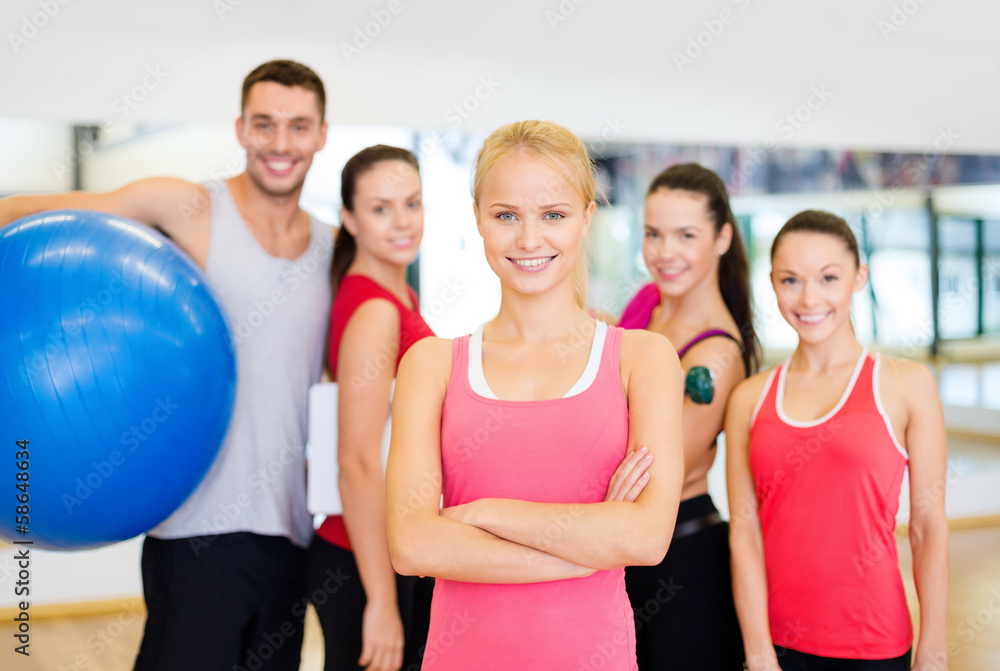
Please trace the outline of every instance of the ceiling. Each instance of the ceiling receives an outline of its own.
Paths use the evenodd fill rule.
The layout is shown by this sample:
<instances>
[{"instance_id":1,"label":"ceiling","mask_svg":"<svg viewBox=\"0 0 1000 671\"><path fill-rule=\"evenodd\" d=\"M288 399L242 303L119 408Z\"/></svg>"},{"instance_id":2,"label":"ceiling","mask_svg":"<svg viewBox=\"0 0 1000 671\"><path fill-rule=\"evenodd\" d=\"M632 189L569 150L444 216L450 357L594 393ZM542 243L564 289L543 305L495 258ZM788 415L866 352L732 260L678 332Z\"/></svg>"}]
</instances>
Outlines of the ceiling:
<instances>
[{"instance_id":1,"label":"ceiling","mask_svg":"<svg viewBox=\"0 0 1000 671\"><path fill-rule=\"evenodd\" d=\"M416 129L451 128L484 131L518 118L554 118L589 139L712 144L765 144L791 147L923 151L941 150L942 134L951 138L944 151L960 153L1000 153L1000 51L997 47L1000 3L990 0L845 0L821 3L798 0L714 0L708 3L589 0L511 0L503 4L450 0L380 0L348 3L311 0L178 0L156 3L103 0L4 0L0 22L5 39L0 47L0 116L33 117L78 122L230 120L237 116L241 78L261 61L290 57L311 65L324 79L329 95L328 118L332 123L400 125Z\"/></svg>"}]
</instances>

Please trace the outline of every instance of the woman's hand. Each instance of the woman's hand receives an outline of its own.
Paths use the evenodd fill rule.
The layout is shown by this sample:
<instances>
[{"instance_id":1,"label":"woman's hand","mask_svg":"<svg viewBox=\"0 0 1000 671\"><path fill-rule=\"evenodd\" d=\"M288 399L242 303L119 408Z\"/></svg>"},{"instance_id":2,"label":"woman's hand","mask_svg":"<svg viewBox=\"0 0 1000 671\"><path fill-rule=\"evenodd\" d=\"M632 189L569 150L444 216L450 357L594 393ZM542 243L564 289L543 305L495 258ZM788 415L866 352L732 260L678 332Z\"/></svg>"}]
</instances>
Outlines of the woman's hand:
<instances>
[{"instance_id":1,"label":"woman's hand","mask_svg":"<svg viewBox=\"0 0 1000 671\"><path fill-rule=\"evenodd\" d=\"M782 671L777 659L777 655L775 649L771 647L747 658L745 668L751 671Z\"/></svg>"},{"instance_id":2,"label":"woman's hand","mask_svg":"<svg viewBox=\"0 0 1000 671\"><path fill-rule=\"evenodd\" d=\"M604 501L634 502L649 481L649 475L647 470L652 461L652 457L645 445L640 448L626 455L611 478Z\"/></svg>"},{"instance_id":3,"label":"woman's hand","mask_svg":"<svg viewBox=\"0 0 1000 671\"><path fill-rule=\"evenodd\" d=\"M944 650L940 650L936 652L925 651L918 645L914 662L912 666L912 671L948 671L948 653Z\"/></svg>"},{"instance_id":4,"label":"woman's hand","mask_svg":"<svg viewBox=\"0 0 1000 671\"><path fill-rule=\"evenodd\" d=\"M623 502L634 502L649 481L647 470L653 460L646 447L642 445L640 449L628 453L620 463L610 481L604 502L618 501ZM475 513L478 503L482 500L479 500L442 509L440 513L443 517L477 527Z\"/></svg>"},{"instance_id":5,"label":"woman's hand","mask_svg":"<svg viewBox=\"0 0 1000 671\"><path fill-rule=\"evenodd\" d=\"M362 635L362 652L357 664L369 671L398 671L402 665L403 658L404 638L402 621L396 603L391 601L368 601L364 609Z\"/></svg>"}]
</instances>

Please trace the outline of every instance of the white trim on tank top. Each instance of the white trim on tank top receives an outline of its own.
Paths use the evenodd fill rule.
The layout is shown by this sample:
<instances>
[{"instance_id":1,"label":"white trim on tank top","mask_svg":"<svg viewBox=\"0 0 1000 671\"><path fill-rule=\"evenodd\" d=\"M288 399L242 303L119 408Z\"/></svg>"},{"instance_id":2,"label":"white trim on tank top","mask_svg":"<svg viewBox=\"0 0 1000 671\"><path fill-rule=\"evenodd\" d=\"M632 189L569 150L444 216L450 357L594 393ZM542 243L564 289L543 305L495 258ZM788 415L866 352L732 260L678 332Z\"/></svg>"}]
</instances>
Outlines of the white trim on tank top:
<instances>
[{"instance_id":1,"label":"white trim on tank top","mask_svg":"<svg viewBox=\"0 0 1000 671\"><path fill-rule=\"evenodd\" d=\"M480 396L495 400L500 400L489 386L485 378L482 362L482 348L484 324L471 334L469 344L468 380L473 391ZM607 324L596 319L596 326L590 353L586 367L581 376L572 387L562 398L572 397L586 390L596 379L600 366L607 329Z\"/></svg>"},{"instance_id":2,"label":"white trim on tank top","mask_svg":"<svg viewBox=\"0 0 1000 671\"><path fill-rule=\"evenodd\" d=\"M908 454L898 441L889 417L885 410L881 399L880 386L880 378L881 360L880 355L876 352L872 378L873 393L876 407L884 422L889 435L894 445L908 463Z\"/></svg>"},{"instance_id":3,"label":"white trim on tank top","mask_svg":"<svg viewBox=\"0 0 1000 671\"><path fill-rule=\"evenodd\" d=\"M786 375L791 356L784 362L778 375L776 397L775 401L776 413L783 422L793 427L806 428L818 426L832 418L842 407L846 402L851 394L862 369L868 353L867 348L863 348L848 384L839 401L833 408L820 418L808 421L803 421L791 419L784 413L783 404Z\"/></svg>"},{"instance_id":4,"label":"white trim on tank top","mask_svg":"<svg viewBox=\"0 0 1000 671\"><path fill-rule=\"evenodd\" d=\"M762 406L772 384L776 373L778 369L774 367L769 374L764 388L758 399L752 412L749 424L749 428L752 429L759 411Z\"/></svg>"}]
</instances>

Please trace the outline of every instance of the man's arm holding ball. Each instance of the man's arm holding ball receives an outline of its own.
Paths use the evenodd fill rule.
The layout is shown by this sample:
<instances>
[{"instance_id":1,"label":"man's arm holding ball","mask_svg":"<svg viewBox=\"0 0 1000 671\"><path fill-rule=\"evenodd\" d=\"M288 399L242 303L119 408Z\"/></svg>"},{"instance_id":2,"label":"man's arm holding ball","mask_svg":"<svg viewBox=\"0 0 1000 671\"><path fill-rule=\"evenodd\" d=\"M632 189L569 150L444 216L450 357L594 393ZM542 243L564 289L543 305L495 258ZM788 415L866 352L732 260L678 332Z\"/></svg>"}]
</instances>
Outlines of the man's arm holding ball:
<instances>
[{"instance_id":1,"label":"man's arm holding ball","mask_svg":"<svg viewBox=\"0 0 1000 671\"><path fill-rule=\"evenodd\" d=\"M165 177L157 177L139 180L112 191L98 193L78 191L52 194L18 195L0 199L0 228L25 216L45 211L64 209L78 209L98 211L129 218L144 224L158 228L168 235L191 256L201 267L205 266L208 248L211 201L208 187L181 179Z\"/></svg>"}]
</instances>

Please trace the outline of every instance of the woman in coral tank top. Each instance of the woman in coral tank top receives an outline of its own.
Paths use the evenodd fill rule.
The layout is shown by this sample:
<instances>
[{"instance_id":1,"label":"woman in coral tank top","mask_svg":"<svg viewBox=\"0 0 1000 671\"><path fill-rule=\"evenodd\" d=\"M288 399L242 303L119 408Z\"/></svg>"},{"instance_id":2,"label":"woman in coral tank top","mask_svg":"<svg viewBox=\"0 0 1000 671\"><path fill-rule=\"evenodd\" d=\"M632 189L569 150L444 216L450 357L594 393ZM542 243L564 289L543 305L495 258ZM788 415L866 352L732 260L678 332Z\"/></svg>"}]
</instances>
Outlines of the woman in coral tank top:
<instances>
[{"instance_id":1,"label":"woman in coral tank top","mask_svg":"<svg viewBox=\"0 0 1000 671\"><path fill-rule=\"evenodd\" d=\"M452 340L428 338L415 345L401 363L394 404L392 438L387 476L387 503L390 552L398 572L436 577L424 670L460 669L635 670L636 664L633 618L624 583L624 566L658 564L668 547L678 503L683 468L681 434L682 381L678 359L668 341L658 334L609 327L590 318L582 307L585 290L584 244L595 208L595 176L582 143L566 129L548 122L527 121L504 126L491 134L478 154L473 186L474 208L488 263L501 281L502 297L498 316L471 335Z\"/></svg>"},{"instance_id":2,"label":"woman in coral tank top","mask_svg":"<svg viewBox=\"0 0 1000 671\"><path fill-rule=\"evenodd\" d=\"M869 352L855 338L849 315L852 293L865 287L868 267L860 263L856 240L845 220L825 212L805 211L786 222L772 245L772 281L781 314L799 335L798 347L787 361L740 384L730 399L726 422L734 593L749 669L894 671L911 668L912 627L898 566L893 533L903 473L909 467L911 512L909 530L915 581L920 604L920 638L912 668L924 671L947 669L945 630L948 593L947 527L943 500L946 469L946 443L942 410L933 376L926 366Z\"/></svg>"}]
</instances>

